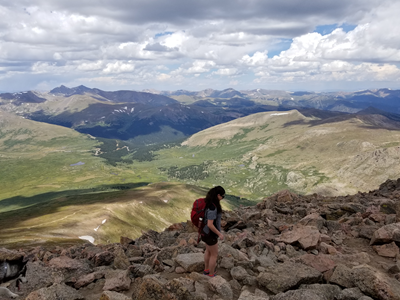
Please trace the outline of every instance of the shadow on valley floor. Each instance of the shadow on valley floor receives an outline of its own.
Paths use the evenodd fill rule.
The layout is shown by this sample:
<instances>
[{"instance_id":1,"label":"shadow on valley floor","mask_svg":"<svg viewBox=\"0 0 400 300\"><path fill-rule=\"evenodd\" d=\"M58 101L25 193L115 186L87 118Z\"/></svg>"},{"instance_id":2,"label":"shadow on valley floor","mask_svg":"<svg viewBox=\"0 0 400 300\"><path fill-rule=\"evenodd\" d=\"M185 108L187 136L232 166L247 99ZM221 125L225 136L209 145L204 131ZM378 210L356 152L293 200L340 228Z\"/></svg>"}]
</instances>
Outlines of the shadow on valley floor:
<instances>
[{"instance_id":1,"label":"shadow on valley floor","mask_svg":"<svg viewBox=\"0 0 400 300\"><path fill-rule=\"evenodd\" d=\"M123 194L125 190L129 190L149 185L149 182L140 182L138 183L103 185L94 188L69 190L40 194L29 197L17 196L8 199L0 200L0 230L6 228L15 226L15 221L16 222L23 221L22 218L27 219L37 217L41 215L48 214L62 206L71 205L81 205L105 201L112 202L116 201L115 198L118 198L119 194ZM13 225L6 223L5 220L10 220L11 216L16 218L12 220Z\"/></svg>"},{"instance_id":2,"label":"shadow on valley floor","mask_svg":"<svg viewBox=\"0 0 400 300\"><path fill-rule=\"evenodd\" d=\"M139 182L137 183L118 184L106 185L101 185L97 187L93 188L83 189L67 190L55 192L50 192L42 194L38 194L30 197L18 196L2 200L0 200L0 214L6 212L18 209L24 208L58 198L63 197L95 193L110 191L114 191L132 189L145 186L151 183L147 182Z\"/></svg>"}]
</instances>

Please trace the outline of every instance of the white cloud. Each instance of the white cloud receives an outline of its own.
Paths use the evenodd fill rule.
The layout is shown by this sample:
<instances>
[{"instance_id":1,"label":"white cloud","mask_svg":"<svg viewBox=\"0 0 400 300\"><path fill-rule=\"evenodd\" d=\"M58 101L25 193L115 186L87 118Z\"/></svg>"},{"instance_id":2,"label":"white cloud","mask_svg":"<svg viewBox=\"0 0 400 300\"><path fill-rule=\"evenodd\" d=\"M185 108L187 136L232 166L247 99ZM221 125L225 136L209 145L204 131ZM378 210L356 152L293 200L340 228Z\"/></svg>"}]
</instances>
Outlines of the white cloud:
<instances>
[{"instance_id":1,"label":"white cloud","mask_svg":"<svg viewBox=\"0 0 400 300\"><path fill-rule=\"evenodd\" d=\"M225 76L230 76L234 75L238 73L238 70L235 68L222 68L212 73L215 74Z\"/></svg>"},{"instance_id":2,"label":"white cloud","mask_svg":"<svg viewBox=\"0 0 400 300\"><path fill-rule=\"evenodd\" d=\"M106 67L103 69L103 73L107 74L114 73L121 73L130 72L134 70L135 68L134 64L131 62L127 62L118 61L111 63L107 63Z\"/></svg>"},{"instance_id":3,"label":"white cloud","mask_svg":"<svg viewBox=\"0 0 400 300\"><path fill-rule=\"evenodd\" d=\"M157 80L162 81L166 81L170 79L171 77L171 75L166 74L162 73L164 74L161 74L157 76Z\"/></svg>"},{"instance_id":4,"label":"white cloud","mask_svg":"<svg viewBox=\"0 0 400 300\"><path fill-rule=\"evenodd\" d=\"M101 61L92 62L88 61L90 62L83 62L77 66L77 69L83 71L94 71L101 70L103 67L103 62Z\"/></svg>"},{"instance_id":5,"label":"white cloud","mask_svg":"<svg viewBox=\"0 0 400 300\"><path fill-rule=\"evenodd\" d=\"M252 55L254 56L247 55L247 54L243 56L241 60L245 65L252 66L263 65L267 62L268 58L268 54L267 56L268 51L265 51L261 52L257 51L257 52Z\"/></svg>"},{"instance_id":6,"label":"white cloud","mask_svg":"<svg viewBox=\"0 0 400 300\"><path fill-rule=\"evenodd\" d=\"M354 81L367 87L384 81L393 88L399 88L400 38L400 24L397 20L400 12L400 2L393 0L345 0L309 2L294 0L288 6L286 1L256 0L245 2L238 0L230 0L189 2L185 0L162 2L152 0L118 1L105 0L95 6L91 1L63 0L56 1L38 0L19 0L0 3L0 58L2 78L10 79L0 82L0 90L15 89L25 90L35 86L86 84L99 84L99 88L117 89L134 87L138 89L172 87L188 89L213 88L224 88L235 84L237 88L275 88L278 82L285 90L301 86L305 89L317 89L329 82L336 82L348 88ZM327 33L313 32L316 26L346 23L355 25L355 29L347 32L340 28Z\"/></svg>"}]
</instances>

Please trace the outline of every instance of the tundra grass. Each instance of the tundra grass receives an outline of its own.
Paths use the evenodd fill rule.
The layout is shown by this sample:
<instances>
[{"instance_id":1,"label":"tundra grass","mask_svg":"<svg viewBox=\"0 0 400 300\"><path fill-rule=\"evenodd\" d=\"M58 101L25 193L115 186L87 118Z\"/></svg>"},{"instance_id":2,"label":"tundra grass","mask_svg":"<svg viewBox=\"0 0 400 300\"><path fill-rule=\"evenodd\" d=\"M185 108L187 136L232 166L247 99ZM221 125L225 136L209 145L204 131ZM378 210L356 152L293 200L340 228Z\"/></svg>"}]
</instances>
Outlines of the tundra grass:
<instances>
[{"instance_id":1,"label":"tundra grass","mask_svg":"<svg viewBox=\"0 0 400 300\"><path fill-rule=\"evenodd\" d=\"M204 188L176 183L157 183L151 185L131 187L122 191L105 192L57 197L48 202L38 202L28 208L23 208L16 210L0 213L0 234L1 246L47 244L60 241L74 243L81 236L91 236L95 239L95 243L107 243L118 242L121 236L133 238L139 237L143 231L150 230L162 231L172 223L185 222L189 219L193 201L200 197L204 197L209 188ZM228 194L222 204L225 209L232 209L240 204L245 205L249 204L247 200Z\"/></svg>"}]
</instances>

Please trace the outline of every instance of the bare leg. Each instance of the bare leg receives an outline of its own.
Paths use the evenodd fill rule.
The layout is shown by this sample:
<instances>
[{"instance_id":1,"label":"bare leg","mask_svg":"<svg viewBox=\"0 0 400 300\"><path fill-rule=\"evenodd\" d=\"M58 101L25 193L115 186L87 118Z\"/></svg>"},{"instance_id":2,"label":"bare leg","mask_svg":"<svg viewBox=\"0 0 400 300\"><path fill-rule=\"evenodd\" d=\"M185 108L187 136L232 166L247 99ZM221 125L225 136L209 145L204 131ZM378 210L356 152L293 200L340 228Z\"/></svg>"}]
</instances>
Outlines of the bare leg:
<instances>
[{"instance_id":1,"label":"bare leg","mask_svg":"<svg viewBox=\"0 0 400 300\"><path fill-rule=\"evenodd\" d=\"M210 252L209 247L211 247L206 244L206 250L204 256L204 258L205 268L203 269L208 270L209 268L210 256Z\"/></svg>"},{"instance_id":2,"label":"bare leg","mask_svg":"<svg viewBox=\"0 0 400 300\"><path fill-rule=\"evenodd\" d=\"M212 246L208 246L208 247L210 253L209 260L209 265L210 275L214 275L216 266L216 264L218 256L218 244L216 244Z\"/></svg>"}]
</instances>

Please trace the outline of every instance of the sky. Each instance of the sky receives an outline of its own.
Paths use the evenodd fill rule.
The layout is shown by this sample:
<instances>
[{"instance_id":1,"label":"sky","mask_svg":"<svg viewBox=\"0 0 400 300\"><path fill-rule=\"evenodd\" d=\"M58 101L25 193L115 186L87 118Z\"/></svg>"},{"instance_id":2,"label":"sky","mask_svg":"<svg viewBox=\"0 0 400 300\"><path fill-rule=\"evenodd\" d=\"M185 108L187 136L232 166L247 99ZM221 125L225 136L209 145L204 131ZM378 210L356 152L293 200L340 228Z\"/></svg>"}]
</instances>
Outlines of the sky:
<instances>
[{"instance_id":1,"label":"sky","mask_svg":"<svg viewBox=\"0 0 400 300\"><path fill-rule=\"evenodd\" d=\"M11 92L31 90L47 91L62 84L72 88L79 85L106 90L141 90L148 89L172 91L181 89L198 91L210 88L219 90L230 88L245 90L260 88L266 89L296 91L350 91L381 88L400 89L400 0L172 0L0 0L0 92Z\"/></svg>"}]
</instances>

